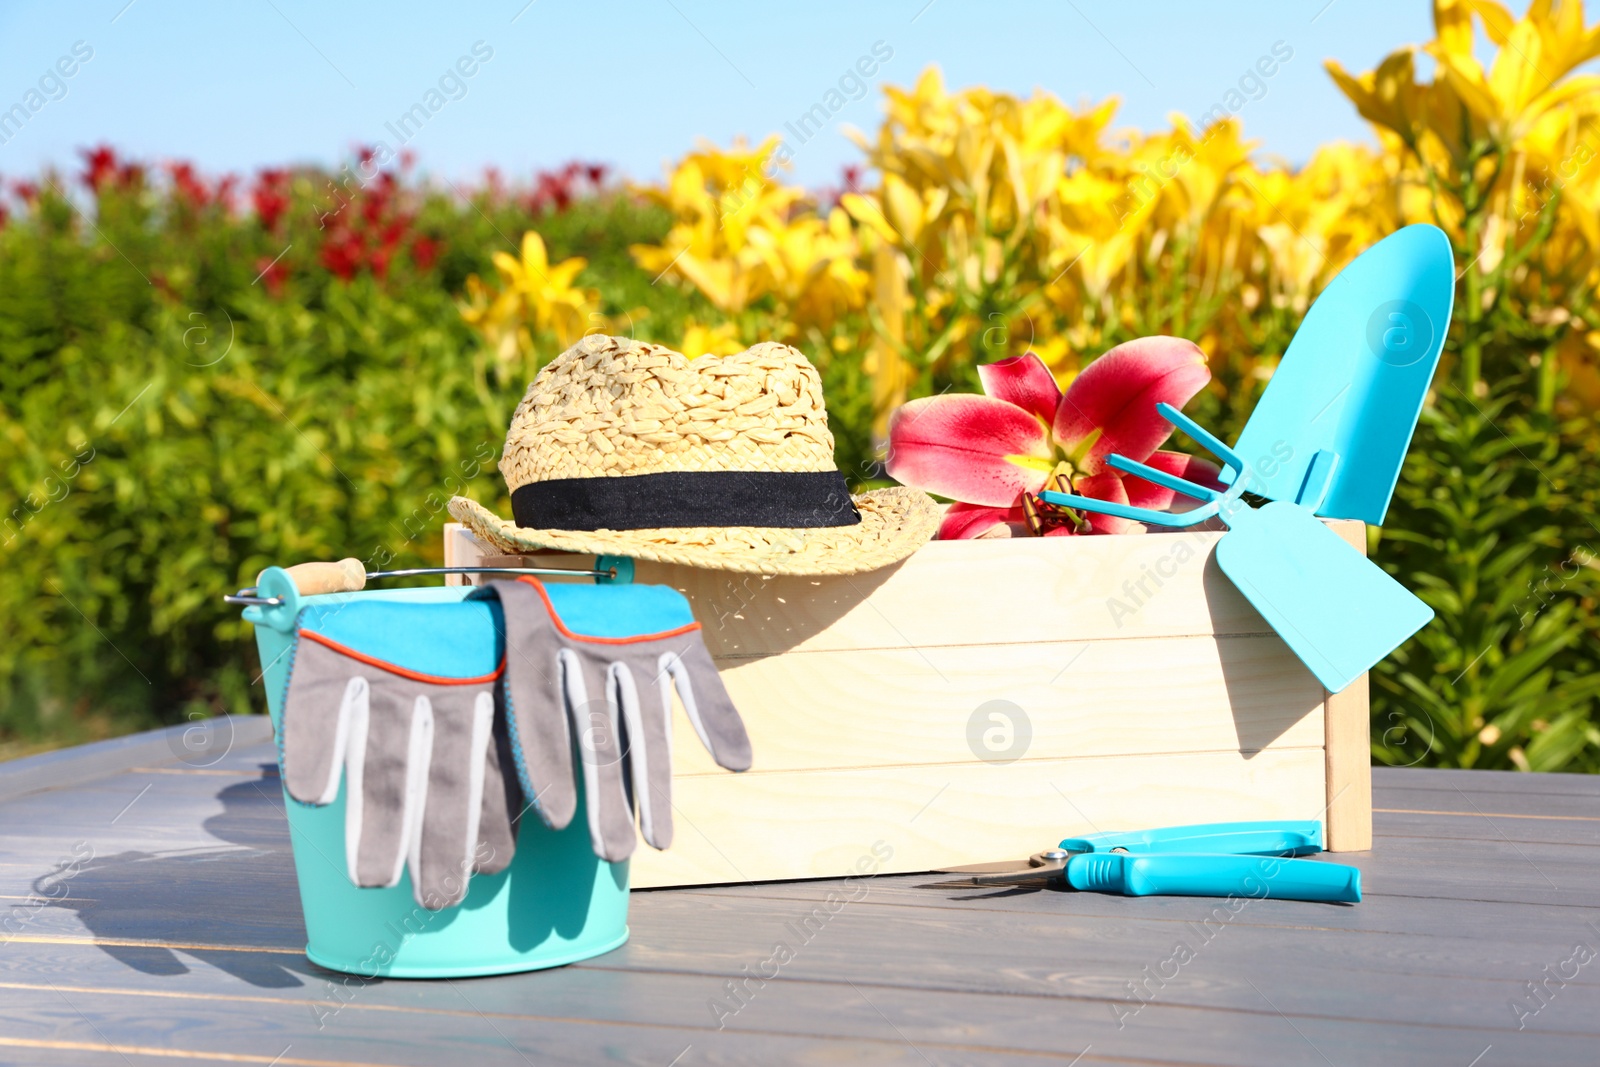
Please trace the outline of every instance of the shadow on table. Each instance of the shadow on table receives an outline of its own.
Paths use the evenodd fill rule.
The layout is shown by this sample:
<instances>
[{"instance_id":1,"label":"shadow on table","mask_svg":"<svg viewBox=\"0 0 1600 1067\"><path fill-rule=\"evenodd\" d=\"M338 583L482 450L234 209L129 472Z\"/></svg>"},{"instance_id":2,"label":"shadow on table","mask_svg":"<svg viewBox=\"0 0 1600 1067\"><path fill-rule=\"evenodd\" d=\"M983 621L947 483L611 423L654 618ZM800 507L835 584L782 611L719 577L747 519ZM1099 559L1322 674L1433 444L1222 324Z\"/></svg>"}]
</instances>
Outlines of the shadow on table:
<instances>
[{"instance_id":1,"label":"shadow on table","mask_svg":"<svg viewBox=\"0 0 1600 1067\"><path fill-rule=\"evenodd\" d=\"M1258 621L1251 627L1260 637L1224 632L1219 620L1217 644L1222 672L1234 718L1239 752L1247 762L1269 747L1319 706L1320 684L1252 608L1248 611ZM1204 580L1207 599L1214 620L1232 619L1237 607L1220 608L1219 601L1243 601L1243 596L1223 573L1212 552L1204 559Z\"/></svg>"},{"instance_id":2,"label":"shadow on table","mask_svg":"<svg viewBox=\"0 0 1600 1067\"><path fill-rule=\"evenodd\" d=\"M321 973L304 958L305 933L275 764L262 765L263 777L229 785L216 795L224 809L202 824L207 833L233 847L201 847L153 852L131 850L60 865L34 880L33 891L53 907L73 909L104 952L137 971L159 977L189 973L183 956L202 961L262 989L301 987L304 977Z\"/></svg>"}]
</instances>

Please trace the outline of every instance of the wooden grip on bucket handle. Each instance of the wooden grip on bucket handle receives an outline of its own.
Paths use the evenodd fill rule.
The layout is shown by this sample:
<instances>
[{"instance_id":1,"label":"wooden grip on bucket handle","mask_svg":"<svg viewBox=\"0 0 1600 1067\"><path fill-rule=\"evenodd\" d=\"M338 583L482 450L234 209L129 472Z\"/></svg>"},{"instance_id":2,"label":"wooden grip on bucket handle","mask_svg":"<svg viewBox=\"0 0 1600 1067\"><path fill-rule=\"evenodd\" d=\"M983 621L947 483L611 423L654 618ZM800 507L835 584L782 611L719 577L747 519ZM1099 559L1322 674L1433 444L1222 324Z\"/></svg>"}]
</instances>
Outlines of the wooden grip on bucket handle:
<instances>
[{"instance_id":1,"label":"wooden grip on bucket handle","mask_svg":"<svg viewBox=\"0 0 1600 1067\"><path fill-rule=\"evenodd\" d=\"M362 591L366 582L366 571L362 561L353 557L348 557L335 562L326 561L301 563L285 569L294 582L297 590L303 596L344 592Z\"/></svg>"}]
</instances>

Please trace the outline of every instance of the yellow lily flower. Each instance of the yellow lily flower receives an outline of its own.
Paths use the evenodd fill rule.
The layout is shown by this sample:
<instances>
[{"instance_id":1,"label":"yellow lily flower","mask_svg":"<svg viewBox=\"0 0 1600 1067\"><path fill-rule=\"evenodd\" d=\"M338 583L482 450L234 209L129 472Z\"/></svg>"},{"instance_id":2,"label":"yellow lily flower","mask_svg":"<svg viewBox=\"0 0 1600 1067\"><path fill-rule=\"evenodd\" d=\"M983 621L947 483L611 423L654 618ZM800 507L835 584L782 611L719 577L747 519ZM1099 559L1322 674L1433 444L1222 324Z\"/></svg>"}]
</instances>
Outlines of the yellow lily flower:
<instances>
[{"instance_id":1,"label":"yellow lily flower","mask_svg":"<svg viewBox=\"0 0 1600 1067\"><path fill-rule=\"evenodd\" d=\"M479 331L501 362L509 362L521 351L532 351L536 335L554 337L555 353L575 342L590 329L605 324L599 312L599 293L575 285L576 278L588 264L583 257L573 257L552 265L541 235L530 230L523 235L519 257L498 251L491 256L502 286L493 292L475 274L467 279L467 299L460 309L465 321Z\"/></svg>"}]
</instances>

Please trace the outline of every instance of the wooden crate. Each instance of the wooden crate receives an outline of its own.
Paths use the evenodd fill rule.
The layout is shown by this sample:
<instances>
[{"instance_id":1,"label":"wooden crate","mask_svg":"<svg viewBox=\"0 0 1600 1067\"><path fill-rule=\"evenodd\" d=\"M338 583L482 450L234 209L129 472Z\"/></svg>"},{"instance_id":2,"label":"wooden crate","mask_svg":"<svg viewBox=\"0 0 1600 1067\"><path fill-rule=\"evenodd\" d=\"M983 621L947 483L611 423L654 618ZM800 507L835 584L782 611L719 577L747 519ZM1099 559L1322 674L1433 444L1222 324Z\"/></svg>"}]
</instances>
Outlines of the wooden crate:
<instances>
[{"instance_id":1,"label":"wooden crate","mask_svg":"<svg viewBox=\"0 0 1600 1067\"><path fill-rule=\"evenodd\" d=\"M676 587L687 596L752 739L756 765L739 776L717 769L680 720L674 752L676 839L668 852L640 846L631 865L634 886L649 887L922 871L950 865L1025 857L1071 834L1223 820L1324 818L1330 851L1370 849L1371 805L1368 699L1365 676L1338 696L1327 693L1218 569L1212 556L1217 531L1134 536L934 542L893 568L851 577L760 577L639 561L635 581ZM594 559L567 554L501 557L456 523L446 527L446 565L520 565L589 569ZM1366 549L1362 523L1331 523L1352 545Z\"/></svg>"}]
</instances>

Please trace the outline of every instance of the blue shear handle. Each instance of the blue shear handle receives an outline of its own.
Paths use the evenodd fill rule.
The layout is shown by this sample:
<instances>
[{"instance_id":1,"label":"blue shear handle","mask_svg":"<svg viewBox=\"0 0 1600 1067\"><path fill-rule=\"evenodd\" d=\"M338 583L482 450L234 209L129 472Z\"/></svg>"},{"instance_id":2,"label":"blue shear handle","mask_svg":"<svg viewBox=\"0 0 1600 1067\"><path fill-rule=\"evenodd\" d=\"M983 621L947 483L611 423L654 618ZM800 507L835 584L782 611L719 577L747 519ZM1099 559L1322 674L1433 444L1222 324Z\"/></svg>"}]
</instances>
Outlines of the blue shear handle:
<instances>
[{"instance_id":1,"label":"blue shear handle","mask_svg":"<svg viewBox=\"0 0 1600 1067\"><path fill-rule=\"evenodd\" d=\"M1136 853L1174 852L1279 855L1303 855L1322 851L1322 823L1317 820L1259 820L1181 826L1139 831L1100 833L1062 840L1059 847L1070 852L1109 852L1117 848Z\"/></svg>"},{"instance_id":2,"label":"blue shear handle","mask_svg":"<svg viewBox=\"0 0 1600 1067\"><path fill-rule=\"evenodd\" d=\"M1274 857L1183 853L1136 854L1116 853L1073 855L1066 865L1066 879L1074 889L1125 894L1129 896L1172 895L1355 903L1361 900L1360 870L1351 866L1300 859L1283 859Z\"/></svg>"}]
</instances>

